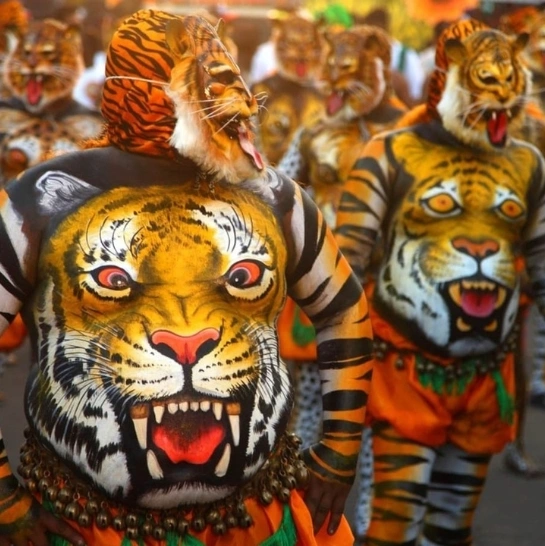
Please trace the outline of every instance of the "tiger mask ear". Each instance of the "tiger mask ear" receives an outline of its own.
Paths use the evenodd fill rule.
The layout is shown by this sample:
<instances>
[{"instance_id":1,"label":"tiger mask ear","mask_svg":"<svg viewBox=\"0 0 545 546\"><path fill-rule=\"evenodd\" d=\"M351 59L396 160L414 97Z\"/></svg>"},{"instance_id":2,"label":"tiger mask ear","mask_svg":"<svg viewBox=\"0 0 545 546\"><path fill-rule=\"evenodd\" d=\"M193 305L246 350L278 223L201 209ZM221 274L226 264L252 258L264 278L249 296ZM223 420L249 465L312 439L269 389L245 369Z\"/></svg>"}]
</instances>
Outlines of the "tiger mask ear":
<instances>
[{"instance_id":1,"label":"tiger mask ear","mask_svg":"<svg viewBox=\"0 0 545 546\"><path fill-rule=\"evenodd\" d=\"M189 56L195 56L195 44L192 36L188 33L182 20L178 19L174 19L167 23L165 31L166 43L175 58L180 59Z\"/></svg>"},{"instance_id":2,"label":"tiger mask ear","mask_svg":"<svg viewBox=\"0 0 545 546\"><path fill-rule=\"evenodd\" d=\"M453 63L457 65L461 65L468 56L467 50L465 46L459 39L455 38L449 38L444 45L444 50L449 63Z\"/></svg>"},{"instance_id":3,"label":"tiger mask ear","mask_svg":"<svg viewBox=\"0 0 545 546\"><path fill-rule=\"evenodd\" d=\"M513 49L515 53L516 54L517 54L524 50L528 44L528 43L530 39L530 33L526 32L522 32L517 36L516 37L513 42Z\"/></svg>"}]
</instances>

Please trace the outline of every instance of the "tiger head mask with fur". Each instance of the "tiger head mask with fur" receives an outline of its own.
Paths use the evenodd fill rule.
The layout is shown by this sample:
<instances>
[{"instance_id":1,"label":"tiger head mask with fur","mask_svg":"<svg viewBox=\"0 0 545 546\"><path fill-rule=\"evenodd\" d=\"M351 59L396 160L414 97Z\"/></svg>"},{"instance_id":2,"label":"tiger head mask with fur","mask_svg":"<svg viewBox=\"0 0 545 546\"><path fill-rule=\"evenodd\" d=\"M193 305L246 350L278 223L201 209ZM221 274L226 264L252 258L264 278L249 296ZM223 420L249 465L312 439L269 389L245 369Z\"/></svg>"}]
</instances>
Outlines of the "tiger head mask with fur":
<instances>
[{"instance_id":1,"label":"tiger head mask with fur","mask_svg":"<svg viewBox=\"0 0 545 546\"><path fill-rule=\"evenodd\" d=\"M254 177L264 168L264 163L254 144L252 118L257 112L257 102L242 79L239 67L221 40L222 23L215 29L204 17L194 16L181 17L154 10L141 10L125 20L113 35L107 55L106 72L102 103L102 113L107 122L107 143L132 152L176 158L180 155L194 161L202 171L212 177L232 182Z\"/></svg>"},{"instance_id":2,"label":"tiger head mask with fur","mask_svg":"<svg viewBox=\"0 0 545 546\"><path fill-rule=\"evenodd\" d=\"M510 134L519 130L525 119L523 107L530 89L531 81L529 72L522 63L521 54L529 37L525 33L512 37L493 29L476 20L469 19L457 22L445 29L437 42L435 70L432 74L428 88L428 113L433 117L440 117L445 128L466 144L487 150L498 150L508 143Z\"/></svg>"}]
</instances>

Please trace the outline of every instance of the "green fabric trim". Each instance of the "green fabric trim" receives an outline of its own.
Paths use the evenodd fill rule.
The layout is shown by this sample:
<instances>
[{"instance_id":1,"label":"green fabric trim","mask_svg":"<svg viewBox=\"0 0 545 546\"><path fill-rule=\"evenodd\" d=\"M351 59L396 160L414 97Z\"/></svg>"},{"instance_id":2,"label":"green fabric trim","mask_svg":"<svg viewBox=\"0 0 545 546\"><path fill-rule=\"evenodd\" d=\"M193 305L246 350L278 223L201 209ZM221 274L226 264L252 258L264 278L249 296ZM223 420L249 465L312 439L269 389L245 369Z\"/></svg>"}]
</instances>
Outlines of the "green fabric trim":
<instances>
[{"instance_id":1,"label":"green fabric trim","mask_svg":"<svg viewBox=\"0 0 545 546\"><path fill-rule=\"evenodd\" d=\"M450 395L460 395L464 393L476 374L477 362L472 359L463 361L456 367L462 371L458 374L454 374L441 365L434 364L429 368L429 361L419 354L415 355L418 379L424 388L429 388L439 395L446 393Z\"/></svg>"},{"instance_id":2,"label":"green fabric trim","mask_svg":"<svg viewBox=\"0 0 545 546\"><path fill-rule=\"evenodd\" d=\"M500 416L502 420L512 425L515 415L515 404L514 397L509 394L502 376L499 370L493 370L491 375L496 385L496 395L500 411Z\"/></svg>"},{"instance_id":3,"label":"green fabric trim","mask_svg":"<svg viewBox=\"0 0 545 546\"><path fill-rule=\"evenodd\" d=\"M283 516L279 529L272 535L264 541L262 542L260 546L294 546L297 541L297 533L289 505L284 505Z\"/></svg>"},{"instance_id":4,"label":"green fabric trim","mask_svg":"<svg viewBox=\"0 0 545 546\"><path fill-rule=\"evenodd\" d=\"M294 342L299 346L304 346L314 341L316 337L314 325L309 325L303 324L301 318L301 310L296 306L294 316L294 321L292 327L292 334Z\"/></svg>"}]
</instances>

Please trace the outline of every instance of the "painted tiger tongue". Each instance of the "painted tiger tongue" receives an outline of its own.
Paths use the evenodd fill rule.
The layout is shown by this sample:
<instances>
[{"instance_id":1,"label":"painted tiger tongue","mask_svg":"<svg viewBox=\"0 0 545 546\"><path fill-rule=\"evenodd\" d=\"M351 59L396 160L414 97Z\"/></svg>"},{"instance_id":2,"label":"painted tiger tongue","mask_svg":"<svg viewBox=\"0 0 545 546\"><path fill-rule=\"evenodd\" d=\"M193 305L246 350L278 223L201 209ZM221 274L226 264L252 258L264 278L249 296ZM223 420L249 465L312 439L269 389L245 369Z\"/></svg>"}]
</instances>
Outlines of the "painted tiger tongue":
<instances>
[{"instance_id":1,"label":"painted tiger tongue","mask_svg":"<svg viewBox=\"0 0 545 546\"><path fill-rule=\"evenodd\" d=\"M500 144L504 142L505 136L507 132L507 127L508 123L506 111L498 111L493 114L490 118L487 123L487 130L489 137L490 141L494 144Z\"/></svg>"},{"instance_id":2,"label":"painted tiger tongue","mask_svg":"<svg viewBox=\"0 0 545 546\"><path fill-rule=\"evenodd\" d=\"M216 449L224 439L225 435L225 429L218 423L211 424L200 420L194 420L190 423L184 423L180 426L159 425L154 428L152 435L153 442L158 448L162 449L171 461L176 464L182 462L193 464L204 464L209 460Z\"/></svg>"},{"instance_id":3,"label":"painted tiger tongue","mask_svg":"<svg viewBox=\"0 0 545 546\"><path fill-rule=\"evenodd\" d=\"M496 292L487 292L476 290L465 290L462 295L461 302L462 308L467 315L480 318L484 318L490 316L496 307L497 297Z\"/></svg>"},{"instance_id":4,"label":"painted tiger tongue","mask_svg":"<svg viewBox=\"0 0 545 546\"><path fill-rule=\"evenodd\" d=\"M343 98L342 93L336 92L332 92L329 96L327 100L327 111L328 115L333 115L341 109L343 105Z\"/></svg>"},{"instance_id":5,"label":"painted tiger tongue","mask_svg":"<svg viewBox=\"0 0 545 546\"><path fill-rule=\"evenodd\" d=\"M303 78L307 75L307 64L304 62L302 62L301 61L296 63L296 73L298 77Z\"/></svg>"},{"instance_id":6,"label":"painted tiger tongue","mask_svg":"<svg viewBox=\"0 0 545 546\"><path fill-rule=\"evenodd\" d=\"M249 137L249 133L247 129L241 124L238 129L238 137L240 145L243 151L252 158L254 164L258 170L262 170L264 166L263 160L261 155L251 141Z\"/></svg>"},{"instance_id":7,"label":"painted tiger tongue","mask_svg":"<svg viewBox=\"0 0 545 546\"><path fill-rule=\"evenodd\" d=\"M36 77L32 77L28 80L26 89L27 99L29 104L34 105L38 104L41 98L42 92L42 82L37 81Z\"/></svg>"}]
</instances>

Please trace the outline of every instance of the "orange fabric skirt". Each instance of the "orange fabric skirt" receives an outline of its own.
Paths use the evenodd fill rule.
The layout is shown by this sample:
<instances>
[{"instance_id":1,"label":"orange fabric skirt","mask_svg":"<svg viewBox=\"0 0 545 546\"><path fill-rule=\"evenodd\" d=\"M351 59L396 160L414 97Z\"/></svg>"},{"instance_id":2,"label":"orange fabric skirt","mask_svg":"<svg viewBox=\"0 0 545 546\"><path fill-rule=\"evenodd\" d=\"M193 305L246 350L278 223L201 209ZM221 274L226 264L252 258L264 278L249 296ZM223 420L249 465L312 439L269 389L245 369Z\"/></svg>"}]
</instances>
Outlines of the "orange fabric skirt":
<instances>
[{"instance_id":1,"label":"orange fabric skirt","mask_svg":"<svg viewBox=\"0 0 545 546\"><path fill-rule=\"evenodd\" d=\"M13 321L0 337L0 351L11 351L17 349L24 341L26 337L27 331L20 315L17 315Z\"/></svg>"},{"instance_id":2,"label":"orange fabric skirt","mask_svg":"<svg viewBox=\"0 0 545 546\"><path fill-rule=\"evenodd\" d=\"M497 385L490 373L474 376L461 393L437 393L429 386L424 386L420 380L416 367L416 358L420 351L371 308L371 318L376 338L382 339L396 349L389 349L382 360L376 358L367 412L368 424L377 421L387 421L403 436L428 446L437 446L449 442L471 453L499 453L508 442L515 438L516 419L509 423L502 418L497 395ZM514 354L508 354L498 370L508 396L514 400L515 387ZM445 365L455 363L456 359L442 360L426 354L436 363Z\"/></svg>"},{"instance_id":3,"label":"orange fabric skirt","mask_svg":"<svg viewBox=\"0 0 545 546\"><path fill-rule=\"evenodd\" d=\"M254 499L247 499L245 502L248 513L252 516L254 523L249 529L232 528L224 535L215 535L209 526L201 533L190 531L190 535L206 546L258 546L265 541L278 530L282 522L284 507L279 501L275 500L268 506L264 506ZM318 534L314 535L311 517L305 503L301 492L293 490L290 497L289 506L297 533L297 539L296 546L338 546L351 545L354 540L353 534L344 516L337 531L334 535L327 534L327 520ZM74 521L68 521L83 537L89 546L120 546L124 536L123 532L118 532L112 528L100 529L93 524L90 528L79 527ZM165 546L165 540L157 540L147 536L141 542L146 546ZM131 544L136 545L140 543L134 539Z\"/></svg>"}]
</instances>

